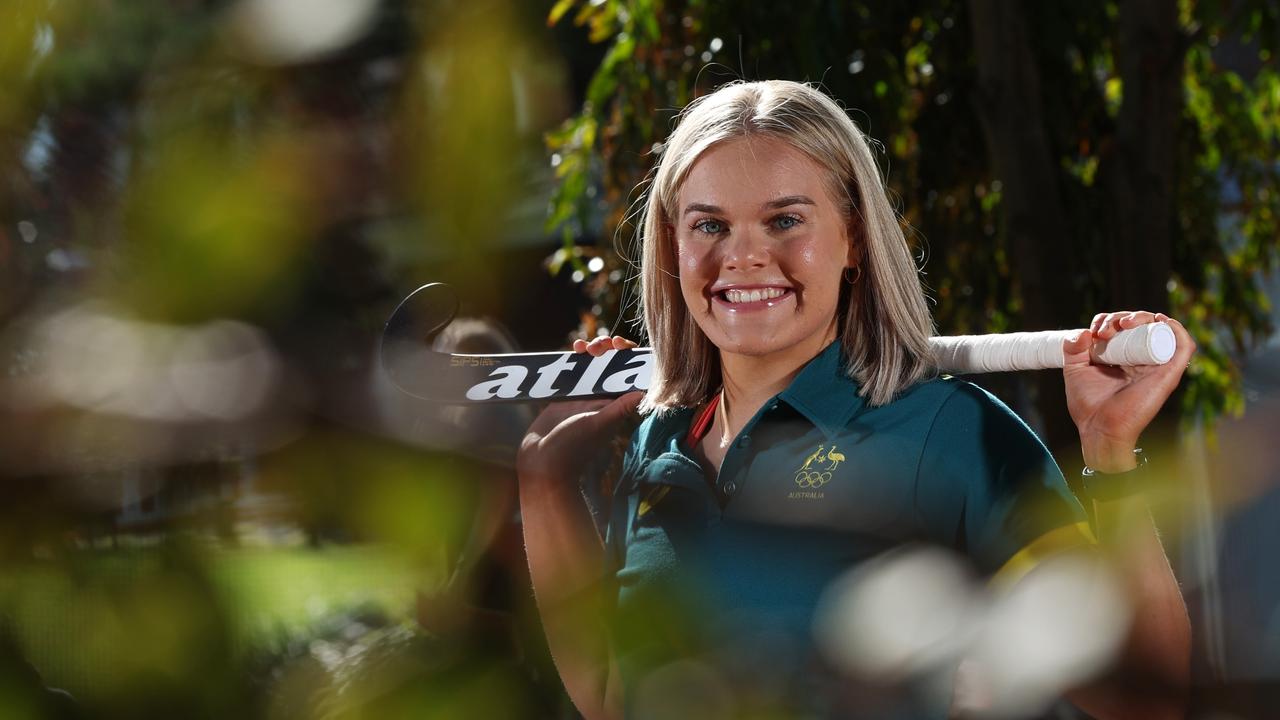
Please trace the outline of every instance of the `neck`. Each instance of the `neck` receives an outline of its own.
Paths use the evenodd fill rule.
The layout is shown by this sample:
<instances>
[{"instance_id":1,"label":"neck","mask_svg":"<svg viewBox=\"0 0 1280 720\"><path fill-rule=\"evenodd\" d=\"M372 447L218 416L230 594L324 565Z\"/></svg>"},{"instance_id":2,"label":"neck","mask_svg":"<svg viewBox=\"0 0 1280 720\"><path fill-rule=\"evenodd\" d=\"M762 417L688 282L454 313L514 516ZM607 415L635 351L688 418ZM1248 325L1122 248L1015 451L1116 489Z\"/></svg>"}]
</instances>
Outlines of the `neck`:
<instances>
[{"instance_id":1,"label":"neck","mask_svg":"<svg viewBox=\"0 0 1280 720\"><path fill-rule=\"evenodd\" d=\"M815 357L835 339L835 321L827 331L813 339L767 355L744 355L721 350L720 357L723 391L722 402L726 403L724 417L729 427L721 429L725 437L733 437L768 399L783 391L807 363Z\"/></svg>"}]
</instances>

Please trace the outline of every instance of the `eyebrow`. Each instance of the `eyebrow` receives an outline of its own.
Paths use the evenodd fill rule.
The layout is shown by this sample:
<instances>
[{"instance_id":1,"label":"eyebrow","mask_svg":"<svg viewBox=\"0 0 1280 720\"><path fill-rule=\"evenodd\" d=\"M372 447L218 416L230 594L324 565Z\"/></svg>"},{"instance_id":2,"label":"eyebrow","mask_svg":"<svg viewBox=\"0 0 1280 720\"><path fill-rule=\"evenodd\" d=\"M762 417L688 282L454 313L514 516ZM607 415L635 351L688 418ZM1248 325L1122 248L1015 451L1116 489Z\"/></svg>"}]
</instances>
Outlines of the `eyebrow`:
<instances>
[{"instance_id":1,"label":"eyebrow","mask_svg":"<svg viewBox=\"0 0 1280 720\"><path fill-rule=\"evenodd\" d=\"M782 197L763 204L761 209L778 209L794 205L817 205L812 198L802 195L791 195ZM723 213L723 209L718 206L702 203L691 203L684 210L683 215L695 212L703 212L711 214L718 214Z\"/></svg>"},{"instance_id":2,"label":"eyebrow","mask_svg":"<svg viewBox=\"0 0 1280 720\"><path fill-rule=\"evenodd\" d=\"M783 197L766 203L763 207L767 209L778 209L794 205L816 205L813 199L803 195L792 195Z\"/></svg>"}]
</instances>

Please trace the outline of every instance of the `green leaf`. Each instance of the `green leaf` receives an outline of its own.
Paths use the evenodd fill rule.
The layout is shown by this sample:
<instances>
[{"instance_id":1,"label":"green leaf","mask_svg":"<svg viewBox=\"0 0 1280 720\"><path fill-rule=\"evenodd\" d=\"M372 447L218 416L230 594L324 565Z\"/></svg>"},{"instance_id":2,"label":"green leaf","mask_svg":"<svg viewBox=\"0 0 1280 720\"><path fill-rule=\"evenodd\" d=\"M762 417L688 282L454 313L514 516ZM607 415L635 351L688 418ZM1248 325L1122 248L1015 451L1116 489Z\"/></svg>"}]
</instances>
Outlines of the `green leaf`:
<instances>
[{"instance_id":1,"label":"green leaf","mask_svg":"<svg viewBox=\"0 0 1280 720\"><path fill-rule=\"evenodd\" d=\"M549 12L547 19L547 25L552 26L558 23L561 19L573 6L577 0L557 0Z\"/></svg>"}]
</instances>

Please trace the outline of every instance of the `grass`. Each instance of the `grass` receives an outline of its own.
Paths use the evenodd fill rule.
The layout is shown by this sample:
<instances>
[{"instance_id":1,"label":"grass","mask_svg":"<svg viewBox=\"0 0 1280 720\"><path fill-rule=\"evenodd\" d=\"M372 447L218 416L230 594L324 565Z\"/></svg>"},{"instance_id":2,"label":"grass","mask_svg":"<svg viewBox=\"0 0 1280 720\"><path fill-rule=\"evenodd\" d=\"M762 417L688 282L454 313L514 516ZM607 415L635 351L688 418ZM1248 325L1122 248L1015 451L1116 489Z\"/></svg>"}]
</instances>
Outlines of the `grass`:
<instances>
[{"instance_id":1,"label":"grass","mask_svg":"<svg viewBox=\"0 0 1280 720\"><path fill-rule=\"evenodd\" d=\"M411 617L415 591L429 581L405 556L376 546L338 546L323 548L243 548L174 553L157 549L86 551L62 558L7 569L0 579L0 612L25 653L50 685L88 696L143 673L168 672L180 677L205 671L211 654L230 659L254 649L269 648L282 637L302 632L325 616L359 606L376 609L397 620Z\"/></svg>"},{"instance_id":2,"label":"grass","mask_svg":"<svg viewBox=\"0 0 1280 720\"><path fill-rule=\"evenodd\" d=\"M242 639L251 640L263 632L281 629L296 630L331 612L360 605L371 605L396 616L407 615L412 605L420 574L406 558L383 549L367 547L334 547L321 550L295 549L250 549L220 552L214 558L211 569L217 584L225 591L229 606L240 615L239 625L249 633Z\"/></svg>"}]
</instances>

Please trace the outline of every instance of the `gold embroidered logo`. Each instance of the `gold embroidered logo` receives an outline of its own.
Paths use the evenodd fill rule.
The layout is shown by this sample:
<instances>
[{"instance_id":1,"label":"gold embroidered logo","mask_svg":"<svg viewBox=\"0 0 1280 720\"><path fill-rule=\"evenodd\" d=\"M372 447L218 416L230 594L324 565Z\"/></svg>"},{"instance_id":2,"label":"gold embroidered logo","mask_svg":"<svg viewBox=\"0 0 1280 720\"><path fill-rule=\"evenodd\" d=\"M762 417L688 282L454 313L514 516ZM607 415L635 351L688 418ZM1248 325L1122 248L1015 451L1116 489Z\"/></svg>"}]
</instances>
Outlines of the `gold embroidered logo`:
<instances>
[{"instance_id":1,"label":"gold embroidered logo","mask_svg":"<svg viewBox=\"0 0 1280 720\"><path fill-rule=\"evenodd\" d=\"M817 449L806 458L803 464L795 473L794 482L801 490L797 492L792 492L788 495L789 499L820 499L825 495L819 490L832 480L833 473L846 458L844 454L839 453L835 444L828 451L824 445L819 445Z\"/></svg>"}]
</instances>

